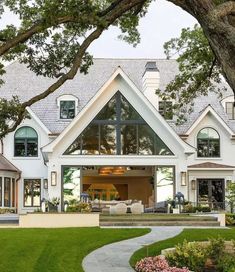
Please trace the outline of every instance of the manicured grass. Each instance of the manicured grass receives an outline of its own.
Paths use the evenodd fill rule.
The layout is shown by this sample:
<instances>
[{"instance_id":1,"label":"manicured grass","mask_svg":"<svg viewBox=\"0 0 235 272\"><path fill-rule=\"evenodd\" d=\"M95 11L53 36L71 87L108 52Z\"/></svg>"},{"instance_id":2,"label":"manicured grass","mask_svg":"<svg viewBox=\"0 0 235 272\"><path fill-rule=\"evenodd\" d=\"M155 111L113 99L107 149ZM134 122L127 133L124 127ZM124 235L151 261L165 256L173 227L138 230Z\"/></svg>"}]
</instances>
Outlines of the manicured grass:
<instances>
[{"instance_id":1,"label":"manicured grass","mask_svg":"<svg viewBox=\"0 0 235 272\"><path fill-rule=\"evenodd\" d=\"M147 250L148 252L148 256L155 256L160 254L162 249L171 248L175 246L176 244L181 243L186 239L188 241L203 241L220 236L227 240L235 239L235 228L230 228L232 229L187 229L183 230L183 232L176 236L172 238L162 241L153 244L149 246L141 249L135 252L132 256L130 260L130 264L134 267L137 261L147 256Z\"/></svg>"},{"instance_id":2,"label":"manicured grass","mask_svg":"<svg viewBox=\"0 0 235 272\"><path fill-rule=\"evenodd\" d=\"M4 272L78 272L83 271L82 266L82 261L85 256L92 251L106 244L143 235L149 232L149 229L111 229L89 228L68 228L64 229L0 229L0 271Z\"/></svg>"}]
</instances>

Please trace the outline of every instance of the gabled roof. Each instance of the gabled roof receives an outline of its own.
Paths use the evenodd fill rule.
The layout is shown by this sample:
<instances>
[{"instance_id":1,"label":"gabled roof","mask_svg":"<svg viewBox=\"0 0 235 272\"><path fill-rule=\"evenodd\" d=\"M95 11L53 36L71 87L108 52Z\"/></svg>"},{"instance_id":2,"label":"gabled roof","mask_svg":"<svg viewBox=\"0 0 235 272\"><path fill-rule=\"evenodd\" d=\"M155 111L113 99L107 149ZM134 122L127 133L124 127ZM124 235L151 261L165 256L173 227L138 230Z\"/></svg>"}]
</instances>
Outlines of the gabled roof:
<instances>
[{"instance_id":1,"label":"gabled roof","mask_svg":"<svg viewBox=\"0 0 235 272\"><path fill-rule=\"evenodd\" d=\"M73 127L79 122L80 118L88 112L88 110L92 108L95 102L103 93L114 80L120 75L123 79L130 87L133 91L141 100L141 103L145 109L145 107L150 110L153 115L154 113L155 120L160 122L164 127L174 138L184 150L185 153L190 154L194 153L195 149L182 140L166 121L159 113L149 100L146 97L137 87L124 71L120 67L116 69L116 70L106 82L81 111L71 122L67 127L54 141L50 143L41 150L44 152L53 152L54 148L62 141L66 134L68 134Z\"/></svg>"},{"instance_id":2,"label":"gabled roof","mask_svg":"<svg viewBox=\"0 0 235 272\"><path fill-rule=\"evenodd\" d=\"M160 89L164 90L169 82L171 82L178 73L178 64L176 60L153 59L122 59L102 58L100 59L94 58L94 63L89 69L87 75L78 73L73 80L67 82L54 93L50 95L46 98L34 104L31 109L38 118L53 135L59 135L69 124L71 120L59 120L59 109L56 100L60 95L69 94L75 95L79 98L78 109L78 113L81 111L111 76L118 67L121 67L138 89L142 91L142 77L145 70L145 63L155 61L160 74ZM21 101L27 100L34 95L42 92L55 82L55 79L38 76L27 68L27 66L16 61L8 66L5 73L2 78L5 83L1 87L0 93L2 97L9 99L14 95L18 95ZM168 121L171 127L175 130L177 134L186 134L187 131L199 117L201 112L210 104L214 110L233 132L235 132L235 121L229 120L221 104L217 94L211 92L206 96L201 96L196 98L194 102L194 111L187 116L187 120L183 125L178 125L173 121ZM223 98L234 94L227 84L221 82L221 88L223 92ZM222 89L224 86L228 87L227 92Z\"/></svg>"},{"instance_id":3,"label":"gabled roof","mask_svg":"<svg viewBox=\"0 0 235 272\"><path fill-rule=\"evenodd\" d=\"M210 162L203 162L205 163L196 164L188 166L188 169L191 170L200 170L204 169L213 170L222 170L220 169L227 170L231 170L235 169L235 166L233 166L221 164Z\"/></svg>"},{"instance_id":4,"label":"gabled roof","mask_svg":"<svg viewBox=\"0 0 235 272\"><path fill-rule=\"evenodd\" d=\"M1 154L0 155L0 171L6 171L20 173L22 172L16 167L8 160Z\"/></svg>"},{"instance_id":5,"label":"gabled roof","mask_svg":"<svg viewBox=\"0 0 235 272\"><path fill-rule=\"evenodd\" d=\"M188 135L194 130L203 119L208 113L211 113L215 118L225 129L231 136L231 138L234 134L234 133L224 120L221 118L213 108L211 105L208 105L201 113L198 118L194 121L186 132L185 134Z\"/></svg>"}]
</instances>

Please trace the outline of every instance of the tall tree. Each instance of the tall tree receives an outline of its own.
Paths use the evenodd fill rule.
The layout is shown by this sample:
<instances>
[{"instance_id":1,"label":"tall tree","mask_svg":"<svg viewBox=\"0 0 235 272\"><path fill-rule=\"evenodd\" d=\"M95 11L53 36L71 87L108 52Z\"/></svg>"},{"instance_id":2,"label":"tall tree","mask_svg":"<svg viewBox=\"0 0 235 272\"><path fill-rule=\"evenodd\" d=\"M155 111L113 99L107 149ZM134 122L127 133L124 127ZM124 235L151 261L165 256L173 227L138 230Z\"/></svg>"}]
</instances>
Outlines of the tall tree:
<instances>
[{"instance_id":1,"label":"tall tree","mask_svg":"<svg viewBox=\"0 0 235 272\"><path fill-rule=\"evenodd\" d=\"M18 16L21 22L19 27L12 25L8 26L0 32L0 55L4 62L18 58L25 63L37 74L57 78L54 84L28 101L22 102L16 97L9 101L2 99L0 103L0 138L16 128L25 116L25 108L29 106L53 92L68 80L72 79L79 70L85 73L92 62L91 56L87 54L87 49L94 40L99 38L103 31L111 25L118 25L125 35L124 40L136 44L139 40L139 35L136 28L140 17L144 15L151 0L36 0L32 1L22 0L2 0L0 4L0 11L2 15L7 8ZM196 18L200 24L224 76L235 93L235 2L223 0L166 0L182 8ZM0 74L4 74L4 68L2 63Z\"/></svg>"}]
</instances>

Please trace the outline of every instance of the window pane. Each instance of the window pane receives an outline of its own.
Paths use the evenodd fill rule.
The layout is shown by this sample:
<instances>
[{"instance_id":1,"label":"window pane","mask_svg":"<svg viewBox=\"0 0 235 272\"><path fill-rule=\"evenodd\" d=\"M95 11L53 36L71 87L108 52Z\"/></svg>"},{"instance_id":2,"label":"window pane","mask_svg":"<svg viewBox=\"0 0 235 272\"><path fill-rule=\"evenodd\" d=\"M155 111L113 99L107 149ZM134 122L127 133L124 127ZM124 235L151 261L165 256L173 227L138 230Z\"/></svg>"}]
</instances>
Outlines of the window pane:
<instances>
[{"instance_id":1,"label":"window pane","mask_svg":"<svg viewBox=\"0 0 235 272\"><path fill-rule=\"evenodd\" d=\"M27 142L27 156L37 156L38 154L38 146L37 139L28 139Z\"/></svg>"},{"instance_id":2,"label":"window pane","mask_svg":"<svg viewBox=\"0 0 235 272\"><path fill-rule=\"evenodd\" d=\"M16 190L15 186L16 186L15 180L16 179L12 178L12 194L11 198L12 202L12 207L15 207L15 188Z\"/></svg>"},{"instance_id":3,"label":"window pane","mask_svg":"<svg viewBox=\"0 0 235 272\"><path fill-rule=\"evenodd\" d=\"M65 152L64 154L67 155L77 155L81 154L81 136L79 136L73 143Z\"/></svg>"},{"instance_id":4,"label":"window pane","mask_svg":"<svg viewBox=\"0 0 235 272\"><path fill-rule=\"evenodd\" d=\"M33 206L40 206L40 202L41 190L41 180L33 180L33 197L32 195L33 199Z\"/></svg>"},{"instance_id":5,"label":"window pane","mask_svg":"<svg viewBox=\"0 0 235 272\"><path fill-rule=\"evenodd\" d=\"M203 128L198 134L197 144L198 150L198 157L219 157L220 155L220 140L219 135L216 130L215 130L211 128Z\"/></svg>"},{"instance_id":6,"label":"window pane","mask_svg":"<svg viewBox=\"0 0 235 272\"><path fill-rule=\"evenodd\" d=\"M27 207L38 207L40 206L41 196L41 180L39 179L25 179L24 182L24 206Z\"/></svg>"},{"instance_id":7,"label":"window pane","mask_svg":"<svg viewBox=\"0 0 235 272\"><path fill-rule=\"evenodd\" d=\"M26 156L26 147L25 145L26 143L24 139L20 140L22 139L15 139L15 156Z\"/></svg>"},{"instance_id":8,"label":"window pane","mask_svg":"<svg viewBox=\"0 0 235 272\"><path fill-rule=\"evenodd\" d=\"M116 112L116 96L112 98L99 113L95 118L95 120L116 120L117 113Z\"/></svg>"},{"instance_id":9,"label":"window pane","mask_svg":"<svg viewBox=\"0 0 235 272\"><path fill-rule=\"evenodd\" d=\"M139 143L139 154L142 155L153 155L154 153L154 131L147 125L139 125L138 129Z\"/></svg>"},{"instance_id":10,"label":"window pane","mask_svg":"<svg viewBox=\"0 0 235 272\"><path fill-rule=\"evenodd\" d=\"M137 154L137 126L135 125L123 125L121 128L121 137L122 153L120 153L124 155L133 154Z\"/></svg>"},{"instance_id":11,"label":"window pane","mask_svg":"<svg viewBox=\"0 0 235 272\"><path fill-rule=\"evenodd\" d=\"M101 125L100 128L100 154L103 154L112 155L116 154L116 127L113 125Z\"/></svg>"},{"instance_id":12,"label":"window pane","mask_svg":"<svg viewBox=\"0 0 235 272\"><path fill-rule=\"evenodd\" d=\"M0 177L0 206L2 206L2 177Z\"/></svg>"},{"instance_id":13,"label":"window pane","mask_svg":"<svg viewBox=\"0 0 235 272\"><path fill-rule=\"evenodd\" d=\"M81 176L80 172L80 168L76 167L64 167L63 170L63 201L66 202L64 201L70 202L68 201L74 200L79 201L81 192L80 190L81 186L80 176Z\"/></svg>"},{"instance_id":14,"label":"window pane","mask_svg":"<svg viewBox=\"0 0 235 272\"><path fill-rule=\"evenodd\" d=\"M125 98L121 95L121 120L142 120L141 116L137 113L137 112Z\"/></svg>"},{"instance_id":15,"label":"window pane","mask_svg":"<svg viewBox=\"0 0 235 272\"><path fill-rule=\"evenodd\" d=\"M201 130L198 134L198 138L201 139L219 139L219 136L217 131L211 128L205 128Z\"/></svg>"},{"instance_id":16,"label":"window pane","mask_svg":"<svg viewBox=\"0 0 235 272\"><path fill-rule=\"evenodd\" d=\"M219 157L220 155L220 149L219 140L215 139L216 140L210 140L209 143L209 157Z\"/></svg>"},{"instance_id":17,"label":"window pane","mask_svg":"<svg viewBox=\"0 0 235 272\"><path fill-rule=\"evenodd\" d=\"M82 154L86 155L93 154L91 155L99 154L99 129L98 125L94 125L90 124L86 129L83 134L82 137Z\"/></svg>"},{"instance_id":18,"label":"window pane","mask_svg":"<svg viewBox=\"0 0 235 272\"><path fill-rule=\"evenodd\" d=\"M82 137L80 136L68 147L64 154L66 155L71 154L75 155L80 154L80 148L82 144L82 154L87 155L108 154L106 155L121 154L129 154L152 155L156 154L159 155L171 155L172 153L169 149L154 132L146 123L137 112L123 96L118 92L104 107L83 132ZM137 132L139 129L139 137Z\"/></svg>"},{"instance_id":19,"label":"window pane","mask_svg":"<svg viewBox=\"0 0 235 272\"><path fill-rule=\"evenodd\" d=\"M20 128L16 131L15 136L15 138L24 138L22 139L29 138L37 138L37 134L35 130L33 128L29 127L23 127L21 128Z\"/></svg>"},{"instance_id":20,"label":"window pane","mask_svg":"<svg viewBox=\"0 0 235 272\"><path fill-rule=\"evenodd\" d=\"M32 205L32 180L24 180L24 206L27 207L31 207Z\"/></svg>"},{"instance_id":21,"label":"window pane","mask_svg":"<svg viewBox=\"0 0 235 272\"><path fill-rule=\"evenodd\" d=\"M155 136L155 154L158 155L173 155L173 153L171 151L160 138L156 135Z\"/></svg>"},{"instance_id":22,"label":"window pane","mask_svg":"<svg viewBox=\"0 0 235 272\"><path fill-rule=\"evenodd\" d=\"M60 104L60 118L63 119L73 119L75 116L75 101L61 101Z\"/></svg>"},{"instance_id":23,"label":"window pane","mask_svg":"<svg viewBox=\"0 0 235 272\"><path fill-rule=\"evenodd\" d=\"M11 179L6 177L4 179L4 206L6 207L10 207L10 185Z\"/></svg>"},{"instance_id":24,"label":"window pane","mask_svg":"<svg viewBox=\"0 0 235 272\"><path fill-rule=\"evenodd\" d=\"M157 170L157 202L165 201L169 199L169 198L173 199L174 195L174 167L158 167Z\"/></svg>"}]
</instances>

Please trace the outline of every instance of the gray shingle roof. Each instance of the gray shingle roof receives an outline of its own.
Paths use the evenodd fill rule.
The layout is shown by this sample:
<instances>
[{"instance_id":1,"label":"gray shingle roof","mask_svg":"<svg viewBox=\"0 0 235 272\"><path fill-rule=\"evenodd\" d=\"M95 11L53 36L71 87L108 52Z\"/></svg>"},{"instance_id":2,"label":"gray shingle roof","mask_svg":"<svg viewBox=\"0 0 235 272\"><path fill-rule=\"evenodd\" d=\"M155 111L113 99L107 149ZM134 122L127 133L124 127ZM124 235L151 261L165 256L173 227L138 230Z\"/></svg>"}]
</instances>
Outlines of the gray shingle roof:
<instances>
[{"instance_id":1,"label":"gray shingle roof","mask_svg":"<svg viewBox=\"0 0 235 272\"><path fill-rule=\"evenodd\" d=\"M145 66L148 61L155 61L160 72L160 89L164 90L166 86L174 77L178 72L178 63L174 60L152 59L94 59L94 64L89 69L89 73L85 75L78 73L72 81L66 83L58 90L43 100L38 102L31 107L34 112L52 133L59 133L68 125L69 121L65 121L59 120L59 110L56 103L56 98L64 94L73 94L79 98L78 113L110 77L119 65L141 91L142 89L142 76L145 70ZM6 68L6 73L3 77L5 83L0 90L0 96L10 99L14 95L18 95L23 102L36 94L43 91L56 80L40 76L37 76L24 65L18 62L14 62ZM235 130L235 121L229 121L217 96L212 93L205 97L200 97L196 99L194 112L187 117L188 121L181 126L177 126L172 122L169 123L174 128L178 134L184 134L208 104L211 104L215 110L225 121L234 132ZM232 94L230 88L224 95L224 97Z\"/></svg>"}]
</instances>

